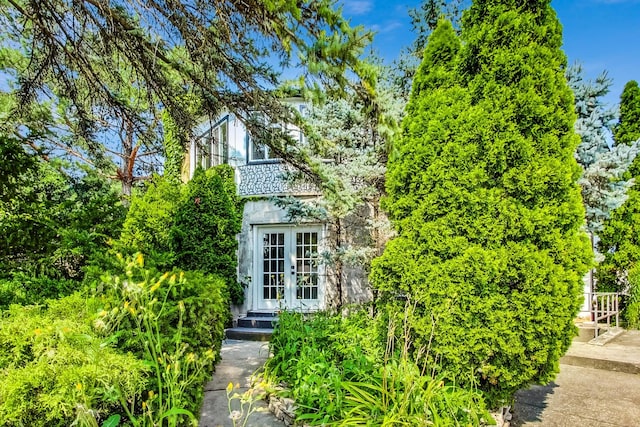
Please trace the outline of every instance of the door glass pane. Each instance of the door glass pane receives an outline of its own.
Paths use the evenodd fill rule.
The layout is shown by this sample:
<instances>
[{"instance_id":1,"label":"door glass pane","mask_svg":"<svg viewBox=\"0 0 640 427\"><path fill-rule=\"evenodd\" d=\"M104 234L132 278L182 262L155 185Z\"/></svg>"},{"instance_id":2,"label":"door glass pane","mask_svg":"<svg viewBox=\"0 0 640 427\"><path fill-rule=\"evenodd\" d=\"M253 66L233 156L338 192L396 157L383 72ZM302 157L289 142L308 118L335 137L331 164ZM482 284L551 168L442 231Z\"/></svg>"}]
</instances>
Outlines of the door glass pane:
<instances>
[{"instance_id":1,"label":"door glass pane","mask_svg":"<svg viewBox=\"0 0 640 427\"><path fill-rule=\"evenodd\" d=\"M264 233L263 238L263 264L264 268L263 281L262 285L263 289L262 295L265 300L275 300L284 298L284 280L285 276L284 265L284 233Z\"/></svg>"},{"instance_id":2,"label":"door glass pane","mask_svg":"<svg viewBox=\"0 0 640 427\"><path fill-rule=\"evenodd\" d=\"M296 253L297 257L296 264L296 298L308 300L313 299L318 299L318 232L307 232L305 233L296 233Z\"/></svg>"}]
</instances>

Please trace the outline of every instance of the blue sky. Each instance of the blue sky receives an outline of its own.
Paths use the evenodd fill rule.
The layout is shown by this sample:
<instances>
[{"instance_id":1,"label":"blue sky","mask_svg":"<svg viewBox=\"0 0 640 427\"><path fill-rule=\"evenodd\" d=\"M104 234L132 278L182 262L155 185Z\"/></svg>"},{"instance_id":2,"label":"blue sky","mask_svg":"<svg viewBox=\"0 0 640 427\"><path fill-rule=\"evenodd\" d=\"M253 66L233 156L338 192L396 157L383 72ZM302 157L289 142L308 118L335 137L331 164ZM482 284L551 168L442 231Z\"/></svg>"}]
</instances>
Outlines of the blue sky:
<instances>
[{"instance_id":1,"label":"blue sky","mask_svg":"<svg viewBox=\"0 0 640 427\"><path fill-rule=\"evenodd\" d=\"M578 61L582 64L587 77L594 78L605 69L613 80L611 92L606 99L611 104L617 104L622 90L626 82L630 80L640 81L640 0L552 0L552 4L563 26L564 32L564 49L570 63ZM362 24L377 31L373 47L388 63L396 58L402 47L410 44L414 38L407 10L420 5L421 0L342 0L344 15L351 18L353 24Z\"/></svg>"}]
</instances>

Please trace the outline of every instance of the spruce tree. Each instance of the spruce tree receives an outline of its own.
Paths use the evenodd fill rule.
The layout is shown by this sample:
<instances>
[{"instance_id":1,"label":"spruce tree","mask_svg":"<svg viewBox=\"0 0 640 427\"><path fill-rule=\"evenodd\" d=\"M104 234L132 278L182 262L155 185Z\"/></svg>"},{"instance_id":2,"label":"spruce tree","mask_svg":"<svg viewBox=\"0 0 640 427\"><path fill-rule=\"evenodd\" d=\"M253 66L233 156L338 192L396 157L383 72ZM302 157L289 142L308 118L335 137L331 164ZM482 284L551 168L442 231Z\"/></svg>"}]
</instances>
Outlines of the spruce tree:
<instances>
[{"instance_id":1,"label":"spruce tree","mask_svg":"<svg viewBox=\"0 0 640 427\"><path fill-rule=\"evenodd\" d=\"M615 109L607 108L602 98L609 92L612 81L604 72L593 81L583 79L581 66L575 65L567 70L566 77L575 97L575 108L577 115L575 130L580 137L581 141L576 152L576 159L583 169L583 173L579 181L586 211L587 231L593 235L599 234L605 221L610 217L611 213L625 202L628 190L634 182L629 179L625 179L629 168L638 153L638 144L611 143L610 138L613 121L616 115Z\"/></svg>"},{"instance_id":2,"label":"spruce tree","mask_svg":"<svg viewBox=\"0 0 640 427\"><path fill-rule=\"evenodd\" d=\"M597 276L598 281L597 288L602 291L618 291L636 293L640 283L631 283L628 279L629 271L640 261L640 184L638 180L640 176L640 159L636 157L630 169L630 174L636 181L628 192L628 198L622 206L614 211L611 217L605 224L600 236L599 248L606 258L598 267ZM640 89L634 80L626 84L621 97L619 121L614 130L614 136L618 144L636 145L640 144ZM637 322L640 317L640 311L634 314L629 311L625 314L629 322Z\"/></svg>"},{"instance_id":3,"label":"spruce tree","mask_svg":"<svg viewBox=\"0 0 640 427\"><path fill-rule=\"evenodd\" d=\"M516 390L533 382L551 381L558 369L558 361L571 342L574 332L573 319L579 307L583 276L590 261L589 240L582 230L584 211L577 181L581 171L573 156L579 140L573 131L574 117L572 96L563 74L567 61L561 49L561 27L548 1L478 1L463 15L462 48L450 24L441 24L429 39L421 66L416 75L402 135L388 164L387 185L388 197L384 203L399 234L374 263L371 278L375 286L390 296L401 294L415 304L415 312L409 315L416 355L428 346L427 357L445 377L462 385L478 384L493 405L508 401Z\"/></svg>"}]
</instances>

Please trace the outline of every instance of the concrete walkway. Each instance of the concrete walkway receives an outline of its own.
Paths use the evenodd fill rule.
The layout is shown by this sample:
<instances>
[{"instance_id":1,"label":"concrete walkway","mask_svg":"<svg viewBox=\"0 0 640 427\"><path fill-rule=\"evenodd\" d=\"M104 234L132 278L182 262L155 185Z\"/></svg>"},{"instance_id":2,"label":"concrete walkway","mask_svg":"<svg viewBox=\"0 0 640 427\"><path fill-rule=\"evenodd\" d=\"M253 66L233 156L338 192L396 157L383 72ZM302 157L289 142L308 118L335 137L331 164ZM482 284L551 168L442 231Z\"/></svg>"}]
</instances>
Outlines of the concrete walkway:
<instances>
[{"instance_id":1,"label":"concrete walkway","mask_svg":"<svg viewBox=\"0 0 640 427\"><path fill-rule=\"evenodd\" d=\"M233 427L234 423L230 417L231 411L238 411L246 416L248 409L248 402L244 406L244 411L242 411L240 399L232 399L230 408L226 390L229 383L239 384L239 388L234 388L231 394L239 393L241 395L249 389L252 375L262 367L269 354L268 344L264 342L250 341L224 340L221 351L221 361L217 366L212 381L206 384L203 404L201 409L199 427ZM264 400L257 399L252 407L259 410L250 414L245 427L280 427L285 426L270 413ZM242 426L245 418L241 418L235 422L235 426Z\"/></svg>"},{"instance_id":2,"label":"concrete walkway","mask_svg":"<svg viewBox=\"0 0 640 427\"><path fill-rule=\"evenodd\" d=\"M513 418L511 426L579 427L583 426L596 427L603 426L636 427L640 426L640 331L629 331L604 346L596 346L585 343L574 341L566 355L561 359L560 372L555 381L546 386L534 386L526 390L521 390L516 394Z\"/></svg>"}]
</instances>

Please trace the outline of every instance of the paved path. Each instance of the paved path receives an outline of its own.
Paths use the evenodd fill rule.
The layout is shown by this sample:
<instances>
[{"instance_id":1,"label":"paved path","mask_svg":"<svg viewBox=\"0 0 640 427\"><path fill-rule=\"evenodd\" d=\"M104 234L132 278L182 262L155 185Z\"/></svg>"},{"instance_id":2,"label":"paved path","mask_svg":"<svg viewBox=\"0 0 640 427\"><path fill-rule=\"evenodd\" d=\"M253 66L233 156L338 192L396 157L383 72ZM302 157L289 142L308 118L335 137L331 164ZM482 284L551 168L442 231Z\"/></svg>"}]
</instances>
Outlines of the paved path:
<instances>
[{"instance_id":1,"label":"paved path","mask_svg":"<svg viewBox=\"0 0 640 427\"><path fill-rule=\"evenodd\" d=\"M604 346L596 346L585 343L574 341L566 355L561 359L560 372L555 381L546 386L536 386L517 392L512 426L579 427L607 427L611 426L630 427L640 427L640 331L628 331Z\"/></svg>"},{"instance_id":2,"label":"paved path","mask_svg":"<svg viewBox=\"0 0 640 427\"><path fill-rule=\"evenodd\" d=\"M636 427L640 426L640 375L567 365L560 365L560 372L555 381L546 386L534 386L527 390L520 390L517 395L511 427L530 426L559 427Z\"/></svg>"},{"instance_id":3,"label":"paved path","mask_svg":"<svg viewBox=\"0 0 640 427\"><path fill-rule=\"evenodd\" d=\"M239 388L232 392L241 394L249 389L252 374L262 367L269 353L267 343L262 342L248 341L224 340L221 351L221 362L216 366L216 370L212 380L205 387L205 393L200 415L199 427L232 427L233 423L229 416L230 414L226 389L229 383L240 384ZM283 423L279 421L268 411L266 402L259 400L253 406L259 408L261 412L255 412L250 416L246 425L248 427L284 427ZM236 398L232 403L231 411L240 409L240 401ZM244 420L242 419L235 424L241 426Z\"/></svg>"}]
</instances>

